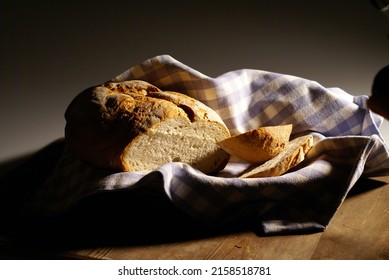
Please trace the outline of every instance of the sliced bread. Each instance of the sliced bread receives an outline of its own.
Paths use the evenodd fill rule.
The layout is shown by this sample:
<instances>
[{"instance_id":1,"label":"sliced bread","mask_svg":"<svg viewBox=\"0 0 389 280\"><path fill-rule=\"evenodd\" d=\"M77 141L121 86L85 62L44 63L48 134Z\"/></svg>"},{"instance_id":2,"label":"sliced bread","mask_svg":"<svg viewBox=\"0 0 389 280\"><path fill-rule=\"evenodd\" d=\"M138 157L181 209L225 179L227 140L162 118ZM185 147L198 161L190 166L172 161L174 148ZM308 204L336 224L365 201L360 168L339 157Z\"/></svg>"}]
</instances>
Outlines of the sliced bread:
<instances>
[{"instance_id":1,"label":"sliced bread","mask_svg":"<svg viewBox=\"0 0 389 280\"><path fill-rule=\"evenodd\" d=\"M87 89L76 97L69 106L65 114L66 121L65 138L71 150L80 157L94 166L105 168L111 168L123 171L150 171L168 162L184 162L205 173L210 174L223 169L228 162L230 155L215 143L231 136L229 131L222 120L215 111L198 101L184 94L163 91L147 82L134 80L117 83L112 82Z\"/></svg>"},{"instance_id":2,"label":"sliced bread","mask_svg":"<svg viewBox=\"0 0 389 280\"><path fill-rule=\"evenodd\" d=\"M247 171L245 171L239 178L252 178L267 177L278 176L283 174L291 168L296 166L304 160L306 153L310 150L313 145L313 135L304 135L306 136L301 136L290 141L284 150L279 153L278 155L262 164L252 167Z\"/></svg>"},{"instance_id":3,"label":"sliced bread","mask_svg":"<svg viewBox=\"0 0 389 280\"><path fill-rule=\"evenodd\" d=\"M262 127L240 134L227 138L217 143L220 147L233 156L250 163L262 163L276 156L285 148L288 143L292 129L292 124L286 124L288 125L270 126Z\"/></svg>"}]
</instances>

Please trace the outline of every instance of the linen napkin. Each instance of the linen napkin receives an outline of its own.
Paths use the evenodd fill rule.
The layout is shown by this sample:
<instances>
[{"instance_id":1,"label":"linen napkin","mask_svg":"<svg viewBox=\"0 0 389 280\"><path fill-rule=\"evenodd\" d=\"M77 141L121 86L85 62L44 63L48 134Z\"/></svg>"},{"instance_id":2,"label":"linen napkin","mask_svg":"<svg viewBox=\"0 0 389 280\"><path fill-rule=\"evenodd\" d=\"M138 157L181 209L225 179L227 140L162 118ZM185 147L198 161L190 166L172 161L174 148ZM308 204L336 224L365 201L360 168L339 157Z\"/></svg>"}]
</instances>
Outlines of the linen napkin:
<instances>
[{"instance_id":1,"label":"linen napkin","mask_svg":"<svg viewBox=\"0 0 389 280\"><path fill-rule=\"evenodd\" d=\"M186 164L175 162L166 164L149 173L135 172L115 172L93 168L65 149L53 171L45 182L23 207L24 213L43 215L57 215L67 211L83 198L98 193L120 190L129 191L139 188L157 189L165 194L177 208L202 222L217 225L248 218L266 234L294 233L324 230L350 190L359 178L389 175L389 151L379 131L383 119L368 110L366 104L367 96L353 96L338 88L325 88L317 82L294 76L253 69L244 69L232 71L213 78L199 72L167 55L159 55L134 66L111 80L116 82L134 79L145 80L162 89L181 92L199 100L215 110L222 118L233 135L263 126L293 124L292 138L304 134L313 134L316 143L302 163L282 176L265 178L240 179L235 176L246 166L242 163L232 161L218 175L206 175Z\"/></svg>"}]
</instances>

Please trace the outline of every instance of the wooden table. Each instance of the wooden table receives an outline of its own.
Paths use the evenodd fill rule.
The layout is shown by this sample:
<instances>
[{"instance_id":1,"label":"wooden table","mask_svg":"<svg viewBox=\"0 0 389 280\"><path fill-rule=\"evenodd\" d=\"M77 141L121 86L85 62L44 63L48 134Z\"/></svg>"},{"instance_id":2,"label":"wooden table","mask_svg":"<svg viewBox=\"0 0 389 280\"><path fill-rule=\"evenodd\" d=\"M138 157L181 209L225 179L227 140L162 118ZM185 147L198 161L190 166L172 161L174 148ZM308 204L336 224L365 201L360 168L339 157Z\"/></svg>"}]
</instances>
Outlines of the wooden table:
<instances>
[{"instance_id":1,"label":"wooden table","mask_svg":"<svg viewBox=\"0 0 389 280\"><path fill-rule=\"evenodd\" d=\"M73 223L61 225L58 231L50 232L50 227L46 228L50 241L44 242L32 238L27 241L0 239L1 249L0 257L7 259L29 258L114 259L167 259L171 260L182 259L215 259L220 260L229 259L259 259L278 260L293 259L297 260L320 259L389 259L389 177L381 177L359 181L338 210L325 232L297 235L275 236L259 236L254 232L243 227L238 229L209 230L200 234L201 231L196 224L187 222L180 223L180 219L176 217L170 221L162 221L158 226L148 225L146 220L138 221L122 218L112 221L120 232L115 232L104 223L100 223L96 228L91 228L89 233L91 238L85 235L74 243L69 242L64 236L69 235L80 236L76 233L78 226L80 235L83 229L82 220L76 227ZM137 234L135 228L139 226L147 227L146 233ZM105 240L93 235L97 232L109 237ZM163 210L172 211L167 205ZM66 230L68 225L72 225L71 230ZM35 227L40 227L39 222ZM61 231L63 235L57 233Z\"/></svg>"}]
</instances>

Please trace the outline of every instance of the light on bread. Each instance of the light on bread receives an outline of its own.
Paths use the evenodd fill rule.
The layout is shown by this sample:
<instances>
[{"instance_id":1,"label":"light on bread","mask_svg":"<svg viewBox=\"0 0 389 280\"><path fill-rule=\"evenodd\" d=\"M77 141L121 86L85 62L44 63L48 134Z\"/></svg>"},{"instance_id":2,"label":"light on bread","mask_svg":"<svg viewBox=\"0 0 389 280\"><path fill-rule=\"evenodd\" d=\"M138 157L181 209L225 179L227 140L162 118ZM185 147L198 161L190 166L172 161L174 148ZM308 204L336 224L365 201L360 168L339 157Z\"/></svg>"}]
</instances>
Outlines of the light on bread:
<instances>
[{"instance_id":1,"label":"light on bread","mask_svg":"<svg viewBox=\"0 0 389 280\"><path fill-rule=\"evenodd\" d=\"M233 156L250 163L262 163L276 156L285 148L289 141L290 135L292 131L292 124L286 124L288 125L270 126L262 127L240 134L225 139L217 143L220 147Z\"/></svg>"},{"instance_id":2,"label":"light on bread","mask_svg":"<svg viewBox=\"0 0 389 280\"><path fill-rule=\"evenodd\" d=\"M79 94L69 106L65 114L66 121L65 138L71 151L92 165L103 168L109 168L124 171L151 171L166 163L180 161L188 164L207 174L215 173L223 169L228 162L230 155L215 143L231 136L229 131L222 120L215 111L198 101L186 95L174 92L162 91L153 85L143 81L134 81L115 83L107 83L100 86L92 87Z\"/></svg>"},{"instance_id":3,"label":"light on bread","mask_svg":"<svg viewBox=\"0 0 389 280\"><path fill-rule=\"evenodd\" d=\"M260 165L252 166L239 177L242 178L253 178L266 177L279 176L283 174L300 163L305 159L305 156L312 147L313 145L313 135L305 135L296 138L290 141L285 149L275 157Z\"/></svg>"}]
</instances>

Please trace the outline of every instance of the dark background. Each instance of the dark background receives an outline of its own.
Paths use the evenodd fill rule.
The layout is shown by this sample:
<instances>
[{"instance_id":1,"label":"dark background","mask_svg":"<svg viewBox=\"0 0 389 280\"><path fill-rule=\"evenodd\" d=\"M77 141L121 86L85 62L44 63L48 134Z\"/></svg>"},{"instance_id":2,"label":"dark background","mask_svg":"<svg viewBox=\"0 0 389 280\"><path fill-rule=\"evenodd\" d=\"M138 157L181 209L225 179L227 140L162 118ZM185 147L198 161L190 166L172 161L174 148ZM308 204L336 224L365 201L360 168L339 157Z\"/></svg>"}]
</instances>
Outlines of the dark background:
<instances>
[{"instance_id":1,"label":"dark background","mask_svg":"<svg viewBox=\"0 0 389 280\"><path fill-rule=\"evenodd\" d=\"M169 54L180 61L210 76L214 77L229 71L244 68L253 68L289 74L315 80L327 87L339 87L354 95L370 95L372 81L378 70L389 63L389 20L367 0L259 1L153 1L149 0L133 1L64 1L2 0L0 6L1 57L0 150L0 165L21 157L40 148L62 136L65 123L63 115L66 108L75 95L84 89L112 78L132 66L159 54ZM386 120L382 128L385 138L389 140L389 127Z\"/></svg>"}]
</instances>

